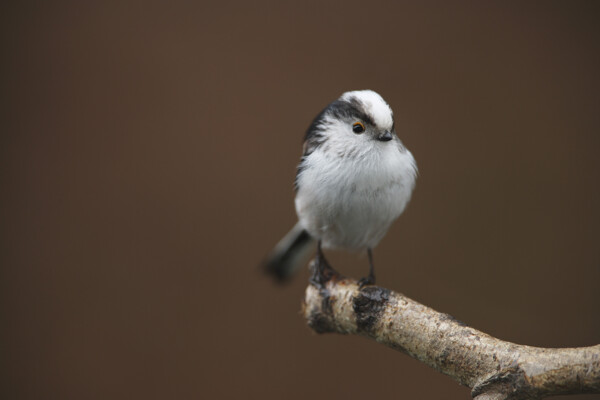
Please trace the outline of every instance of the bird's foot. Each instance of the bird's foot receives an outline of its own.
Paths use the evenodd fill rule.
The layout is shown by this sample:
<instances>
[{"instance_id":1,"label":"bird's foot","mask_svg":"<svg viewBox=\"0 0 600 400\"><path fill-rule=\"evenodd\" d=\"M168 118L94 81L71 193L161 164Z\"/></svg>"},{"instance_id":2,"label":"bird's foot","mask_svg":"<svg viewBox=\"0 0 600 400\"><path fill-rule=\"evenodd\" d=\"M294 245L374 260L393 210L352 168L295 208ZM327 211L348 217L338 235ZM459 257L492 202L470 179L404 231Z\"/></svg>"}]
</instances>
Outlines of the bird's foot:
<instances>
[{"instance_id":1,"label":"bird's foot","mask_svg":"<svg viewBox=\"0 0 600 400\"><path fill-rule=\"evenodd\" d=\"M365 286L370 285L374 285L375 283L375 277L372 275L371 275L362 278L358 281L359 289L361 289Z\"/></svg>"},{"instance_id":2,"label":"bird's foot","mask_svg":"<svg viewBox=\"0 0 600 400\"><path fill-rule=\"evenodd\" d=\"M318 287L322 287L329 281L340 276L340 274L332 268L324 257L318 255L312 262L310 268L312 273L309 279L310 283Z\"/></svg>"}]
</instances>

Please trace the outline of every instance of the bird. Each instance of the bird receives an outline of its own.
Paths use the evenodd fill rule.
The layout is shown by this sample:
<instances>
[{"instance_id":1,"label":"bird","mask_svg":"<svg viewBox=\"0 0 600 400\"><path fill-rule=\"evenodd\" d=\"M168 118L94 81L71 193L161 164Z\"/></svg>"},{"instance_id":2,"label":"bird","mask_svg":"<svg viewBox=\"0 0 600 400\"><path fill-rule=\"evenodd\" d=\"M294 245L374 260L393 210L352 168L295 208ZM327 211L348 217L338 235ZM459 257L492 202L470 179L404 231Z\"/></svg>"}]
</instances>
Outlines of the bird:
<instances>
[{"instance_id":1,"label":"bird","mask_svg":"<svg viewBox=\"0 0 600 400\"><path fill-rule=\"evenodd\" d=\"M346 92L325 107L312 121L305 133L301 157L297 169L294 183L295 195L295 207L299 222L275 245L263 264L265 270L279 281L284 281L291 277L317 243L316 272L322 274L332 269L324 256L323 249L338 249L367 253L369 264L369 274L359 280L360 287L375 284L375 273L373 259L373 250L386 234L390 226L404 211L411 198L418 172L416 162L412 154L404 145L396 133L393 112L388 103L377 93L371 90L356 90Z\"/></svg>"}]
</instances>

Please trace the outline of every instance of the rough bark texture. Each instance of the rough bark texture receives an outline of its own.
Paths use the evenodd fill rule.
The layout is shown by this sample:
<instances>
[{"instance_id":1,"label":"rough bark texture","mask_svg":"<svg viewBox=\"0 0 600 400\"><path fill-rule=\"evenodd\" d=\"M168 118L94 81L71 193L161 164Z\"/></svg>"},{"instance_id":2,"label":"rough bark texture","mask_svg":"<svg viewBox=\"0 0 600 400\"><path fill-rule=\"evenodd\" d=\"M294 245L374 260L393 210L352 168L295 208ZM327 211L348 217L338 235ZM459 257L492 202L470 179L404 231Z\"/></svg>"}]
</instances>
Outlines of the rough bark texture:
<instances>
[{"instance_id":1,"label":"rough bark texture","mask_svg":"<svg viewBox=\"0 0 600 400\"><path fill-rule=\"evenodd\" d=\"M600 345L580 348L542 348L520 345L500 340L467 326L449 315L434 310L393 291L375 286L366 286L361 289L356 281L344 278L330 271L319 276L314 263L311 267L316 274L307 288L303 309L303 313L310 327L319 333L331 332L363 335L409 355L421 361L472 389L472 396L478 400L505 399L535 399L553 395L584 393L600 393Z\"/></svg>"}]
</instances>

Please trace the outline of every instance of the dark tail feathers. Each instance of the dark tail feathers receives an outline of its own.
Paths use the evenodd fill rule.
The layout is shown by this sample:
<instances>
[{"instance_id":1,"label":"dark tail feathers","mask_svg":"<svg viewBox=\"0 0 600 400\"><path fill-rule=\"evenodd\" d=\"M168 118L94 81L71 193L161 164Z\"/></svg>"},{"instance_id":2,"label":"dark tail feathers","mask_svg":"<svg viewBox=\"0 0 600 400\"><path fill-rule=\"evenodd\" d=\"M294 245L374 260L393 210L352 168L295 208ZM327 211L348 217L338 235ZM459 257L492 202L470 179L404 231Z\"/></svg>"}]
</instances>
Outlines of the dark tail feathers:
<instances>
[{"instance_id":1,"label":"dark tail feathers","mask_svg":"<svg viewBox=\"0 0 600 400\"><path fill-rule=\"evenodd\" d=\"M288 234L283 237L267 257L264 263L264 268L267 273L272 276L278 281L284 281L290 278L305 261L311 249L314 242L312 238L302 227L298 222Z\"/></svg>"}]
</instances>

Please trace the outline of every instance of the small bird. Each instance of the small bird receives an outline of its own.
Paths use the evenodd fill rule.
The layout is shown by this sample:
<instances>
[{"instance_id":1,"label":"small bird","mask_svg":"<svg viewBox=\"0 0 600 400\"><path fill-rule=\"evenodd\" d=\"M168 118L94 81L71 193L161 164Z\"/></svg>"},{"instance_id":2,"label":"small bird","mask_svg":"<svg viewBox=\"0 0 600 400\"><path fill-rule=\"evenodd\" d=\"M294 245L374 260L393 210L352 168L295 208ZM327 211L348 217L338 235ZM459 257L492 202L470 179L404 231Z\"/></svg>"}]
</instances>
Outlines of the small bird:
<instances>
[{"instance_id":1,"label":"small bird","mask_svg":"<svg viewBox=\"0 0 600 400\"><path fill-rule=\"evenodd\" d=\"M346 92L323 109L313 120L305 134L302 157L298 166L295 182L295 206L299 221L285 237L272 250L265 263L266 270L280 280L290 277L301 264L315 241L317 242L317 272L322 273L329 267L321 249L341 249L367 252L369 263L369 275L359 281L361 287L376 282L372 254L373 249L385 235L393 221L397 219L404 210L411 197L416 182L417 166L411 152L404 146L396 134L393 113L387 102L376 92L368 90Z\"/></svg>"}]
</instances>

